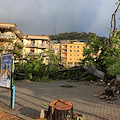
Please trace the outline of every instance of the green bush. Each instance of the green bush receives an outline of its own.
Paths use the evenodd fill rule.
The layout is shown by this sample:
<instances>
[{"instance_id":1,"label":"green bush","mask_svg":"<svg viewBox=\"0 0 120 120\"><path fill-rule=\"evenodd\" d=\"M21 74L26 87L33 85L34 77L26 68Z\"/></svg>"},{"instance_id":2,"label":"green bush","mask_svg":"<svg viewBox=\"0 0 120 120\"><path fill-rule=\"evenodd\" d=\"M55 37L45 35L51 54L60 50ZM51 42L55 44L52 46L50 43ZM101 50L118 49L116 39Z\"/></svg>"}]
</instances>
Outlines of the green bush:
<instances>
[{"instance_id":1,"label":"green bush","mask_svg":"<svg viewBox=\"0 0 120 120\"><path fill-rule=\"evenodd\" d=\"M93 81L97 81L98 79L98 77L91 75L89 75L85 77L85 80L89 81L92 80Z\"/></svg>"}]
</instances>

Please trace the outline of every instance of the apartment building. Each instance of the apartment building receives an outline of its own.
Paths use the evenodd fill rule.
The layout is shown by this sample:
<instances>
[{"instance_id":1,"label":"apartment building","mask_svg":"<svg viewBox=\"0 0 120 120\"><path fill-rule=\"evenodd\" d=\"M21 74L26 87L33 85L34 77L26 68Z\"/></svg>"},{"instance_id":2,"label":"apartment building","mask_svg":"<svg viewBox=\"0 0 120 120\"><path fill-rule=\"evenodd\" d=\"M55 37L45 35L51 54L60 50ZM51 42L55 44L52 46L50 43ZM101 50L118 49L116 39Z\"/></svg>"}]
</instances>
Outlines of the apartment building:
<instances>
[{"instance_id":1,"label":"apartment building","mask_svg":"<svg viewBox=\"0 0 120 120\"><path fill-rule=\"evenodd\" d=\"M56 55L60 55L60 43L55 44L51 43L53 44L50 44L50 48L51 52L52 52Z\"/></svg>"},{"instance_id":2,"label":"apartment building","mask_svg":"<svg viewBox=\"0 0 120 120\"><path fill-rule=\"evenodd\" d=\"M64 43L70 43L77 42L77 39L73 40L51 40L50 43L50 48L52 52L60 57L61 53L61 44Z\"/></svg>"},{"instance_id":3,"label":"apartment building","mask_svg":"<svg viewBox=\"0 0 120 120\"><path fill-rule=\"evenodd\" d=\"M85 42L75 42L71 43L62 43L61 46L61 63L65 65L66 66L73 66L78 65L78 64L80 61L80 59L83 59L83 54L82 56L83 52L83 48L85 47Z\"/></svg>"},{"instance_id":4,"label":"apartment building","mask_svg":"<svg viewBox=\"0 0 120 120\"><path fill-rule=\"evenodd\" d=\"M25 35L19 30L17 30L17 25L13 23L0 23L0 50L2 54L6 54L4 53L7 52L2 49L6 47L6 50L12 48L12 45L7 46L9 45L8 44L11 38L12 39L14 44L16 41L22 45L24 45L23 50L21 55L23 56L28 55L34 55L35 58L37 54L38 55L41 55L39 56L44 57L44 60L45 64L48 58L48 56L45 52L49 47L49 36L41 35ZM4 43L4 46L1 45Z\"/></svg>"},{"instance_id":5,"label":"apartment building","mask_svg":"<svg viewBox=\"0 0 120 120\"><path fill-rule=\"evenodd\" d=\"M49 48L49 36L41 35L25 35L23 41L24 46L23 50L24 52L22 53L26 56L27 55L34 55L36 58L38 54L39 55L42 57L44 57L44 62L47 61L48 57L47 58L48 55L44 52L47 51Z\"/></svg>"},{"instance_id":6,"label":"apartment building","mask_svg":"<svg viewBox=\"0 0 120 120\"><path fill-rule=\"evenodd\" d=\"M2 54L5 54L5 50L4 52L3 47L4 47L5 48L6 46L6 51L8 49L12 49L13 46L12 45L8 45L8 43L10 40L11 38L13 41L13 45L16 41L21 44L22 44L22 40L24 37L23 33L19 30L17 30L17 25L13 23L0 23L0 49ZM5 43L4 46L3 45L2 47L2 44Z\"/></svg>"},{"instance_id":7,"label":"apartment building","mask_svg":"<svg viewBox=\"0 0 120 120\"><path fill-rule=\"evenodd\" d=\"M51 40L51 44L55 44L62 43L68 43L77 42L77 39L73 40Z\"/></svg>"}]
</instances>

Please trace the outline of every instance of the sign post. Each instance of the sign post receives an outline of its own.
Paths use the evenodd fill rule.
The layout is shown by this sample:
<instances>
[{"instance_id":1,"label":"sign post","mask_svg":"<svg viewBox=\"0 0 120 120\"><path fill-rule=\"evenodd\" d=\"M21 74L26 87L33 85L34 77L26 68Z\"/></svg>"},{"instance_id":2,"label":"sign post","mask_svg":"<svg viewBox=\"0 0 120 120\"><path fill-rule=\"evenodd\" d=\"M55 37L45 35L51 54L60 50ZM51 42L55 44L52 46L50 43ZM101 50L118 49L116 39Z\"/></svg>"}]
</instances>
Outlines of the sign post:
<instances>
[{"instance_id":1,"label":"sign post","mask_svg":"<svg viewBox=\"0 0 120 120\"><path fill-rule=\"evenodd\" d=\"M11 108L14 109L13 105L13 101L15 101L12 99L15 98L15 96L13 97L13 88L14 74L14 59L12 59L12 54L5 54L1 56L1 73L0 86L2 87L11 89ZM15 86L14 88L14 95L15 95Z\"/></svg>"},{"instance_id":2,"label":"sign post","mask_svg":"<svg viewBox=\"0 0 120 120\"><path fill-rule=\"evenodd\" d=\"M12 65L11 69L12 73L11 78L11 108L14 109L15 97L15 85L13 85L14 83L14 58L12 58Z\"/></svg>"}]
</instances>

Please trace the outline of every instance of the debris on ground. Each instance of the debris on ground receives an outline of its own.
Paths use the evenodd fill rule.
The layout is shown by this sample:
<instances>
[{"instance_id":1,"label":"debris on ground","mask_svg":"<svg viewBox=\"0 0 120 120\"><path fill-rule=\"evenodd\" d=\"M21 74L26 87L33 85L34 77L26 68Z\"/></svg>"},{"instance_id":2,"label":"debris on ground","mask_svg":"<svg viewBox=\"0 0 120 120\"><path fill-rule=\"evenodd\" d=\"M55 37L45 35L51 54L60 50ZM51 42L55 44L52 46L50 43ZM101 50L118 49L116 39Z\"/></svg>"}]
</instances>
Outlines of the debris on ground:
<instances>
[{"instance_id":1,"label":"debris on ground","mask_svg":"<svg viewBox=\"0 0 120 120\"><path fill-rule=\"evenodd\" d=\"M10 114L6 113L2 111L0 111L0 120L24 120L16 116L14 116Z\"/></svg>"},{"instance_id":2,"label":"debris on ground","mask_svg":"<svg viewBox=\"0 0 120 120\"><path fill-rule=\"evenodd\" d=\"M104 99L114 101L119 99L120 95L120 81L118 80L113 79L108 85L105 89L104 92L103 92L98 95L93 95L95 96L99 96L100 99Z\"/></svg>"},{"instance_id":3,"label":"debris on ground","mask_svg":"<svg viewBox=\"0 0 120 120\"><path fill-rule=\"evenodd\" d=\"M65 85L61 84L61 87L68 87L66 88L77 87L70 84L63 84Z\"/></svg>"},{"instance_id":4,"label":"debris on ground","mask_svg":"<svg viewBox=\"0 0 120 120\"><path fill-rule=\"evenodd\" d=\"M95 82L91 80L91 82L90 80L91 85L104 86L105 86L105 82L101 80L102 81Z\"/></svg>"}]
</instances>

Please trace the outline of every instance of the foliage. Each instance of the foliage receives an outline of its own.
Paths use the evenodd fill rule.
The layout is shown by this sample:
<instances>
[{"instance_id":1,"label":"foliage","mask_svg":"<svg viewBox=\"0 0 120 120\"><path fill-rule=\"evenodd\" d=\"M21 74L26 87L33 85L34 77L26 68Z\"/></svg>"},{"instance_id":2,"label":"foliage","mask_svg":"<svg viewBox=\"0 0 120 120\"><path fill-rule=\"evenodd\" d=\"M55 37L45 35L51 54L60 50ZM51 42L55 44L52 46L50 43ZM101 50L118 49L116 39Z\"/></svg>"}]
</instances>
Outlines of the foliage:
<instances>
[{"instance_id":1,"label":"foliage","mask_svg":"<svg viewBox=\"0 0 120 120\"><path fill-rule=\"evenodd\" d=\"M114 75L118 74L116 73L113 74L111 71L115 66L119 65L118 60L120 56L120 42L119 33L116 37L115 35L108 39L102 38L98 38L95 36L91 39L91 43L89 40L86 45L86 46L83 51L83 57L84 55L83 63L87 63L85 64L90 65L96 66L97 69L99 69L107 74Z\"/></svg>"},{"instance_id":2,"label":"foliage","mask_svg":"<svg viewBox=\"0 0 120 120\"><path fill-rule=\"evenodd\" d=\"M22 54L23 43L20 41L14 41L13 39L9 39L6 41L1 45L3 47L1 47L4 52L7 51L8 53L12 53L13 54L15 59L18 58L20 58Z\"/></svg>"},{"instance_id":3,"label":"foliage","mask_svg":"<svg viewBox=\"0 0 120 120\"><path fill-rule=\"evenodd\" d=\"M90 80L94 81L97 81L99 79L97 77L92 75L89 75L84 78L84 79L88 81L92 81Z\"/></svg>"},{"instance_id":4,"label":"foliage","mask_svg":"<svg viewBox=\"0 0 120 120\"><path fill-rule=\"evenodd\" d=\"M108 73L113 76L115 75L117 75L115 76L120 75L120 57L116 62L107 69Z\"/></svg>"},{"instance_id":5,"label":"foliage","mask_svg":"<svg viewBox=\"0 0 120 120\"><path fill-rule=\"evenodd\" d=\"M15 73L22 73L26 75L21 79L23 79L28 79L34 81L39 81L44 82L42 81L46 82L49 81L49 80L54 72L57 72L59 69L58 63L59 64L57 57L58 58L57 56L52 53L48 51L45 53L49 54L49 61L48 65L45 65L44 62L44 58L39 56L37 56L37 60L35 57L34 59L34 55L32 56L27 56L26 59L27 60L23 65L23 60L15 65ZM19 76L17 74L17 78L15 79L19 79L19 77L22 78Z\"/></svg>"},{"instance_id":6,"label":"foliage","mask_svg":"<svg viewBox=\"0 0 120 120\"><path fill-rule=\"evenodd\" d=\"M83 32L80 33L76 32L69 32L71 33L65 32L67 33L61 33L57 35L58 34L54 35L51 35L50 38L52 40L68 40L81 39L89 39L89 37L91 37L95 34L90 32L89 33Z\"/></svg>"}]
</instances>

